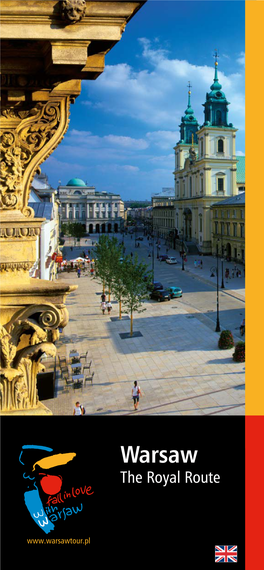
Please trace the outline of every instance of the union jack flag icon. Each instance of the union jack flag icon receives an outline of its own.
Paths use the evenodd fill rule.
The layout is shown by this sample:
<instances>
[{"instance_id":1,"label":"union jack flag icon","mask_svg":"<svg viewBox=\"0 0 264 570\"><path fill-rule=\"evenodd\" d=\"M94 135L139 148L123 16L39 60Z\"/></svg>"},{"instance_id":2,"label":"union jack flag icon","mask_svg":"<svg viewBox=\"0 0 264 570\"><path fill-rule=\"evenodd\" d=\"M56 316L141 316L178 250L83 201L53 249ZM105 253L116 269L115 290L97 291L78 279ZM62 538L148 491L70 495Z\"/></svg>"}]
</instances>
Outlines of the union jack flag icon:
<instances>
[{"instance_id":1,"label":"union jack flag icon","mask_svg":"<svg viewBox=\"0 0 264 570\"><path fill-rule=\"evenodd\" d=\"M237 561L237 546L233 545L223 546L225 545L218 545L220 546L215 546L215 562L232 562L236 563Z\"/></svg>"}]
</instances>

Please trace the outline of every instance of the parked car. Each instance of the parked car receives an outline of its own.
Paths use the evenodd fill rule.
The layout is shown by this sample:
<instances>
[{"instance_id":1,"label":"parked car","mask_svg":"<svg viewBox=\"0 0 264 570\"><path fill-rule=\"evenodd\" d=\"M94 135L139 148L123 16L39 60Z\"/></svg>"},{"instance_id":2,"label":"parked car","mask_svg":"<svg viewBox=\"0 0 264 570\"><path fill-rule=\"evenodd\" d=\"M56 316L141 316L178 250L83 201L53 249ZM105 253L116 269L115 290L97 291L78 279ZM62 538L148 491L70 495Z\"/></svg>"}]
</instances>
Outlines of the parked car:
<instances>
[{"instance_id":1,"label":"parked car","mask_svg":"<svg viewBox=\"0 0 264 570\"><path fill-rule=\"evenodd\" d=\"M160 301L170 300L171 298L170 292L169 290L165 290L161 289L163 290L155 290L150 293L150 298L155 300Z\"/></svg>"},{"instance_id":2,"label":"parked car","mask_svg":"<svg viewBox=\"0 0 264 570\"><path fill-rule=\"evenodd\" d=\"M168 255L160 255L159 257L159 261L167 261L168 257Z\"/></svg>"},{"instance_id":3,"label":"parked car","mask_svg":"<svg viewBox=\"0 0 264 570\"><path fill-rule=\"evenodd\" d=\"M166 262L166 263L171 264L177 264L178 262L176 258L174 257L167 257Z\"/></svg>"},{"instance_id":4,"label":"parked car","mask_svg":"<svg viewBox=\"0 0 264 570\"><path fill-rule=\"evenodd\" d=\"M173 287L175 286L169 288L169 289L171 297L171 298L182 297L182 289L179 287Z\"/></svg>"},{"instance_id":5,"label":"parked car","mask_svg":"<svg viewBox=\"0 0 264 570\"><path fill-rule=\"evenodd\" d=\"M148 289L152 291L157 290L163 290L163 286L162 283L154 281L148 285Z\"/></svg>"}]
</instances>

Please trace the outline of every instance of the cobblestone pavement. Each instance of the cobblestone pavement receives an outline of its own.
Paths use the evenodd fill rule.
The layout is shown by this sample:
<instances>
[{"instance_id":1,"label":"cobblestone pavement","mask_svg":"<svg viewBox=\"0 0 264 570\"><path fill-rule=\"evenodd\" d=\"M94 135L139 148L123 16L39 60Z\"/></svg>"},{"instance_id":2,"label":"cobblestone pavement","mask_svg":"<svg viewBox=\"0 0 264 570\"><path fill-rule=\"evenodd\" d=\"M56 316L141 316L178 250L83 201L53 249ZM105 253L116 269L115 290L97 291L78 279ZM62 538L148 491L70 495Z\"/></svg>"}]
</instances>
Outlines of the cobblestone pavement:
<instances>
[{"instance_id":1,"label":"cobblestone pavement","mask_svg":"<svg viewBox=\"0 0 264 570\"><path fill-rule=\"evenodd\" d=\"M143 336L121 339L120 333L129 332L130 322L128 317L113 321L108 314L102 315L100 308L101 285L87 274L78 279L76 273L62 274L58 277L78 285L78 289L67 298L67 305L70 315L70 320L58 343L58 353L60 357L68 359L70 350L76 348L82 355L88 350L88 360L92 360L91 370L95 372L93 384L87 380L84 386L75 389L58 375L55 398L42 402L56 415L72 415L75 402L79 400L85 407L87 415L240 415L245 414L244 363L235 363L232 358L233 349L220 351L217 346L219 335L215 331L215 323L211 316L195 307L194 301L189 304L189 298L193 299L197 288L197 307L201 296L206 304L206 293L215 299L215 289L211 283L209 291L200 290L201 278L184 276L185 280L192 280L192 291L184 293L182 299L174 299L169 302L158 303L154 301L145 301L146 312L134 315L134 331L139 331ZM134 411L131 393L134 380L138 381L143 394L137 411ZM118 305L112 299L113 309L111 317L118 316ZM235 315L237 324L241 316L240 300ZM166 272L172 268L166 264L159 264L160 271ZM238 299L243 292L242 287L238 294ZM182 276L179 266L177 276ZM131 242L127 242L127 253ZM76 249L72 254L81 252ZM230 301L234 305L234 297Z\"/></svg>"}]
</instances>

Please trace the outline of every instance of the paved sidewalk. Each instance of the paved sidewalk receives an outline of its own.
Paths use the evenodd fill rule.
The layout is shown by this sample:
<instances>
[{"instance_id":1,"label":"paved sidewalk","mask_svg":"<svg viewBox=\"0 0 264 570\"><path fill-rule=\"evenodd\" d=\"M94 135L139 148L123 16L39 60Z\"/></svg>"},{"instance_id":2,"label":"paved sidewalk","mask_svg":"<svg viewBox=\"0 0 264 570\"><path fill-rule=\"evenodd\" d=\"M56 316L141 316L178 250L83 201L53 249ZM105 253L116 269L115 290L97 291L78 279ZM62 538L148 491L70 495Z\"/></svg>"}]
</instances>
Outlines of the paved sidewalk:
<instances>
[{"instance_id":1,"label":"paved sidewalk","mask_svg":"<svg viewBox=\"0 0 264 570\"><path fill-rule=\"evenodd\" d=\"M176 415L209 415L214 414L225 415L244 414L244 363L234 363L232 357L233 349L221 352L217 346L219 335L213 331L210 321L186 306L182 300L176 298L168 303L157 303L151 300L145 303L146 312L134 315L134 331L141 331L142 337L122 339L120 333L129 331L130 320L112 321L107 313L103 316L100 309L101 285L89 276L82 276L79 280L74 272L58 276L79 286L68 298L67 305L70 315L70 320L58 343L58 354L68 356L71 349L75 348L81 353L89 352L89 357L92 361L92 369L95 373L93 386L88 382L83 388L75 389L70 385L65 385L63 380L59 379L57 385L57 398L43 402L56 415L72 415L75 402L79 400L86 408L86 415L137 415L141 414ZM143 394L138 411L134 412L131 392L134 380L138 380ZM113 307L111 317L118 316L118 305L112 299Z\"/></svg>"}]
</instances>

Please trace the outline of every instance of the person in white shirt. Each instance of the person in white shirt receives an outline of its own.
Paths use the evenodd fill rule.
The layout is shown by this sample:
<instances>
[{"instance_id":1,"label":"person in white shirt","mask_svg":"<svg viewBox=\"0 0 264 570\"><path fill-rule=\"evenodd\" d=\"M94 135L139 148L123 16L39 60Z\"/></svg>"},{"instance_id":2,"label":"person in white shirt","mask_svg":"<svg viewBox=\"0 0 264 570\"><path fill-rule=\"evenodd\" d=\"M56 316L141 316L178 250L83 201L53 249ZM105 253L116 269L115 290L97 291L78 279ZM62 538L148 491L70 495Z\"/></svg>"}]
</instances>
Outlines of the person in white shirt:
<instances>
[{"instance_id":1,"label":"person in white shirt","mask_svg":"<svg viewBox=\"0 0 264 570\"><path fill-rule=\"evenodd\" d=\"M73 415L78 416L79 416L83 415L83 411L80 405L80 402L76 402L76 404L74 408Z\"/></svg>"},{"instance_id":2,"label":"person in white shirt","mask_svg":"<svg viewBox=\"0 0 264 570\"><path fill-rule=\"evenodd\" d=\"M139 396L142 395L140 388L137 384L137 381L134 381L134 385L132 389L132 395L134 402L134 409L136 410L138 408L139 400Z\"/></svg>"},{"instance_id":3,"label":"person in white shirt","mask_svg":"<svg viewBox=\"0 0 264 570\"><path fill-rule=\"evenodd\" d=\"M110 313L112 309L112 305L110 301L108 301L106 306L107 306L108 313Z\"/></svg>"}]
</instances>

